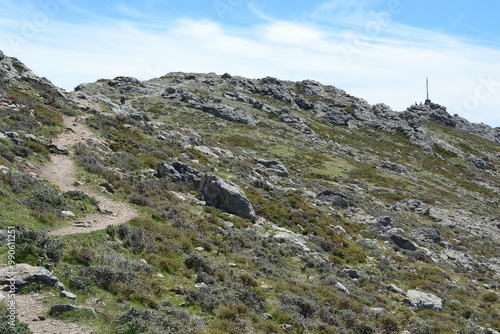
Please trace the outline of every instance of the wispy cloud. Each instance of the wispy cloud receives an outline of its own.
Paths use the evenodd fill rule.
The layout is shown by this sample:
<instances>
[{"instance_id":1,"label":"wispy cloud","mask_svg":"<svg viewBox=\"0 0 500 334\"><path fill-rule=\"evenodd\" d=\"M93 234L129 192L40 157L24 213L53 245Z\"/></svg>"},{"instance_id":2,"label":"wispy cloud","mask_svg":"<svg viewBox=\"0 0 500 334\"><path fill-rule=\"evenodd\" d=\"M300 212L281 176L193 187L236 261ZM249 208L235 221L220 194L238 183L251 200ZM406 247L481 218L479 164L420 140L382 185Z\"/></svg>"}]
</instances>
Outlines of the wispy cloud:
<instances>
[{"instance_id":1,"label":"wispy cloud","mask_svg":"<svg viewBox=\"0 0 500 334\"><path fill-rule=\"evenodd\" d=\"M260 22L244 29L206 19L144 20L141 11L128 7L114 8L122 13L122 17L106 18L92 17L92 24L64 22L56 16L50 18L50 22L39 29L35 37L16 50L9 41L10 34L22 34L20 28L27 18L0 12L0 47L6 53L20 58L41 75L49 78L56 84L70 90L79 83L94 81L103 77L111 78L120 75L128 75L143 79L161 76L170 71L181 71L231 73L255 78L269 75L291 80L312 79L339 87L372 103L384 102L396 110L402 110L411 104L425 98L425 76L431 78L431 98L437 102L446 105L451 113L457 112L473 121L500 126L500 66L498 62L500 51L489 47L480 47L464 39L402 25L391 20L368 36L363 29L369 23L371 7L366 7L366 2L352 1L346 2L333 1L325 3L307 19L299 22L273 18L252 7L253 13L259 13ZM329 10L357 23L349 26L331 25L319 15L325 10ZM353 53L346 55L345 46L352 46ZM491 82L486 88L484 81Z\"/></svg>"}]
</instances>

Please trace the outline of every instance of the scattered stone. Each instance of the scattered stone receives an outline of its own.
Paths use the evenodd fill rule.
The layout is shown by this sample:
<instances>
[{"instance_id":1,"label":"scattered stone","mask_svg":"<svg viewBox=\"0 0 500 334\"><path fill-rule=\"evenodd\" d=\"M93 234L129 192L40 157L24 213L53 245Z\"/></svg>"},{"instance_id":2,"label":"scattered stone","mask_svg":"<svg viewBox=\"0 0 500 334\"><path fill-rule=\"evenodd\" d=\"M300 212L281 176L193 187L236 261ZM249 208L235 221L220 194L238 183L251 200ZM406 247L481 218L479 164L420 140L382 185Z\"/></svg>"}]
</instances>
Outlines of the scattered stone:
<instances>
[{"instance_id":1,"label":"scattered stone","mask_svg":"<svg viewBox=\"0 0 500 334\"><path fill-rule=\"evenodd\" d=\"M265 290L273 290L273 286L268 285L263 283L260 287Z\"/></svg>"},{"instance_id":2,"label":"scattered stone","mask_svg":"<svg viewBox=\"0 0 500 334\"><path fill-rule=\"evenodd\" d=\"M189 303L185 302L183 302L179 304L179 307L188 307L189 305Z\"/></svg>"},{"instance_id":3,"label":"scattered stone","mask_svg":"<svg viewBox=\"0 0 500 334\"><path fill-rule=\"evenodd\" d=\"M203 252L204 250L204 248L202 247L196 247L195 250L199 252Z\"/></svg>"},{"instance_id":4,"label":"scattered stone","mask_svg":"<svg viewBox=\"0 0 500 334\"><path fill-rule=\"evenodd\" d=\"M195 288L203 288L208 286L204 283L197 283L196 285L195 283Z\"/></svg>"},{"instance_id":5,"label":"scattered stone","mask_svg":"<svg viewBox=\"0 0 500 334\"><path fill-rule=\"evenodd\" d=\"M7 139L8 138L4 133L0 132L0 139Z\"/></svg>"},{"instance_id":6,"label":"scattered stone","mask_svg":"<svg viewBox=\"0 0 500 334\"><path fill-rule=\"evenodd\" d=\"M263 313L263 316L268 319L273 320L273 316L271 314L267 313Z\"/></svg>"},{"instance_id":7,"label":"scattered stone","mask_svg":"<svg viewBox=\"0 0 500 334\"><path fill-rule=\"evenodd\" d=\"M255 212L250 202L241 188L229 180L225 180L219 177L209 173L202 176L198 192L203 200L206 201L207 205L216 207L226 212L231 213L246 218L255 218Z\"/></svg>"},{"instance_id":8,"label":"scattered stone","mask_svg":"<svg viewBox=\"0 0 500 334\"><path fill-rule=\"evenodd\" d=\"M112 214L114 213L105 207L101 206L99 206L98 209L99 212L103 214Z\"/></svg>"},{"instance_id":9,"label":"scattered stone","mask_svg":"<svg viewBox=\"0 0 500 334\"><path fill-rule=\"evenodd\" d=\"M62 145L49 145L48 147L51 152L53 153L67 155L69 154L69 152L68 148Z\"/></svg>"},{"instance_id":10,"label":"scattered stone","mask_svg":"<svg viewBox=\"0 0 500 334\"><path fill-rule=\"evenodd\" d=\"M19 136L20 135L16 132L5 132L5 135L10 138L18 138Z\"/></svg>"},{"instance_id":11,"label":"scattered stone","mask_svg":"<svg viewBox=\"0 0 500 334\"><path fill-rule=\"evenodd\" d=\"M239 266L235 263L229 263L228 266L232 268L236 268Z\"/></svg>"},{"instance_id":12,"label":"scattered stone","mask_svg":"<svg viewBox=\"0 0 500 334\"><path fill-rule=\"evenodd\" d=\"M41 321L45 321L46 319L47 318L43 315L38 315L38 319Z\"/></svg>"},{"instance_id":13,"label":"scattered stone","mask_svg":"<svg viewBox=\"0 0 500 334\"><path fill-rule=\"evenodd\" d=\"M35 141L36 143L37 139L36 136L32 134L25 134L25 138L31 141Z\"/></svg>"},{"instance_id":14,"label":"scattered stone","mask_svg":"<svg viewBox=\"0 0 500 334\"><path fill-rule=\"evenodd\" d=\"M342 226L338 225L333 227L339 234L345 235L349 235L348 234Z\"/></svg>"},{"instance_id":15,"label":"scattered stone","mask_svg":"<svg viewBox=\"0 0 500 334\"><path fill-rule=\"evenodd\" d=\"M72 218L76 218L75 214L73 212L69 211L63 211L61 212L63 216L69 217Z\"/></svg>"},{"instance_id":16,"label":"scattered stone","mask_svg":"<svg viewBox=\"0 0 500 334\"><path fill-rule=\"evenodd\" d=\"M405 298L404 303L408 304L411 309L416 312L427 309L437 312L441 312L443 308L442 304L442 300L438 297L430 293L426 293L416 290L407 290L407 298Z\"/></svg>"},{"instance_id":17,"label":"scattered stone","mask_svg":"<svg viewBox=\"0 0 500 334\"><path fill-rule=\"evenodd\" d=\"M335 282L335 287L342 292L346 294L349 294L349 291L342 283L338 282L336 284Z\"/></svg>"},{"instance_id":18,"label":"scattered stone","mask_svg":"<svg viewBox=\"0 0 500 334\"><path fill-rule=\"evenodd\" d=\"M379 308L365 308L366 312L372 315L377 317L380 316L384 316L388 313L386 309L381 307Z\"/></svg>"},{"instance_id":19,"label":"scattered stone","mask_svg":"<svg viewBox=\"0 0 500 334\"><path fill-rule=\"evenodd\" d=\"M177 295L185 295L187 294L187 290L185 288L181 287L177 287L169 290L171 292L173 292Z\"/></svg>"},{"instance_id":20,"label":"scattered stone","mask_svg":"<svg viewBox=\"0 0 500 334\"><path fill-rule=\"evenodd\" d=\"M65 290L64 290L60 292L59 297L61 297L71 299L76 299L77 297L76 295Z\"/></svg>"},{"instance_id":21,"label":"scattered stone","mask_svg":"<svg viewBox=\"0 0 500 334\"><path fill-rule=\"evenodd\" d=\"M8 268L4 268L0 269L0 284L10 284L10 282L7 278L12 276L15 280L15 285L17 290L31 283L36 282L40 282L45 284L51 287L55 287L61 290L65 290L64 284L60 282L58 278L53 275L50 271L45 268L41 267L34 267L27 264L16 264L12 269Z\"/></svg>"},{"instance_id":22,"label":"scattered stone","mask_svg":"<svg viewBox=\"0 0 500 334\"><path fill-rule=\"evenodd\" d=\"M106 189L106 191L112 194L116 193L115 192L113 187L110 183L104 182L106 183L101 183L100 186Z\"/></svg>"},{"instance_id":23,"label":"scattered stone","mask_svg":"<svg viewBox=\"0 0 500 334\"><path fill-rule=\"evenodd\" d=\"M0 165L0 171L5 174L7 174L10 170L9 168L3 165Z\"/></svg>"},{"instance_id":24,"label":"scattered stone","mask_svg":"<svg viewBox=\"0 0 500 334\"><path fill-rule=\"evenodd\" d=\"M390 284L386 286L387 290L388 290L395 293L399 294L403 296L407 296L406 295L405 291L393 284Z\"/></svg>"},{"instance_id":25,"label":"scattered stone","mask_svg":"<svg viewBox=\"0 0 500 334\"><path fill-rule=\"evenodd\" d=\"M358 271L357 271L353 269L348 268L343 270L342 271L342 272L349 276L349 277L353 279L357 279L361 277Z\"/></svg>"}]
</instances>

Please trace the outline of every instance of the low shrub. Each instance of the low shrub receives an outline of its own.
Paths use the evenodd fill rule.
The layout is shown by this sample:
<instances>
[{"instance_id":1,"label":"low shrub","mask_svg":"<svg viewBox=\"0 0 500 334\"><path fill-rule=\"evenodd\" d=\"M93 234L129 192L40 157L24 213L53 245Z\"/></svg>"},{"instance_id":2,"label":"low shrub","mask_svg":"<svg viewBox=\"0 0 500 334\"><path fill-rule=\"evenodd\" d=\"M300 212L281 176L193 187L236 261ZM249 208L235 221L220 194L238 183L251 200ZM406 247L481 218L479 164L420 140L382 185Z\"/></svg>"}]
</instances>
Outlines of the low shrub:
<instances>
[{"instance_id":1,"label":"low shrub","mask_svg":"<svg viewBox=\"0 0 500 334\"><path fill-rule=\"evenodd\" d=\"M116 333L127 334L145 333L150 334L156 333L177 334L195 334L202 333L205 326L204 321L200 318L195 316L191 316L183 310L179 310L172 306L162 307L161 311L148 310L135 307L130 308L117 317L115 321L117 325L116 329Z\"/></svg>"}]
</instances>

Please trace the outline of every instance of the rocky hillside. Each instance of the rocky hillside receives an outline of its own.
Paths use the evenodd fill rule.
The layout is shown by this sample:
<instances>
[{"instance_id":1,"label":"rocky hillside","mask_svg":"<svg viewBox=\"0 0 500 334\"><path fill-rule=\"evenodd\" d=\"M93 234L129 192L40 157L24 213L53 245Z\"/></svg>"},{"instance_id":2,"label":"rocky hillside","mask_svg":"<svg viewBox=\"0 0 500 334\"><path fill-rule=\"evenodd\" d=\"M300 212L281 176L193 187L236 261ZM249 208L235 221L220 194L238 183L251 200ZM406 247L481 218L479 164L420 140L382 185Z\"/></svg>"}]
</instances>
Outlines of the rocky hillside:
<instances>
[{"instance_id":1,"label":"rocky hillside","mask_svg":"<svg viewBox=\"0 0 500 334\"><path fill-rule=\"evenodd\" d=\"M18 293L29 296L36 292L44 296L45 310L40 317L66 322L100 333L495 333L500 330L500 214L500 129L470 122L429 101L398 112L383 104L372 105L339 89L312 81L292 82L271 78L255 79L213 74L173 73L145 82L125 76L80 85L67 94L28 70L21 62L0 53L0 204L0 241L10 225L16 227L16 262L53 270L53 275L74 298L73 308L58 308L51 312L51 307L67 303L68 297L42 281L19 280ZM133 220L91 232L80 221L106 213L91 191L134 207L138 214ZM38 170L59 155L68 155L77 166L75 187L66 192L40 177ZM58 137L75 130L77 126L91 129L71 148L55 144ZM78 234L50 236L72 223L81 229ZM7 263L8 246L4 240L0 261ZM69 126L62 123L71 116Z\"/></svg>"}]
</instances>

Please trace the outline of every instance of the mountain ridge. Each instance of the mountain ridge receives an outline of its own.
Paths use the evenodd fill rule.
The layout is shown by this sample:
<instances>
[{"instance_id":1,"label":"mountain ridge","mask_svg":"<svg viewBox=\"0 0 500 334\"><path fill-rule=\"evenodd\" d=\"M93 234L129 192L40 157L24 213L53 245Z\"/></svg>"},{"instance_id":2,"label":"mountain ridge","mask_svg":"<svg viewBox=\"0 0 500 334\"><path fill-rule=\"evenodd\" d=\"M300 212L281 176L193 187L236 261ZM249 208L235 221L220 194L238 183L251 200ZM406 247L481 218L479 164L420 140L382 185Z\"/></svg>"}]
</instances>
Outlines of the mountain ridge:
<instances>
[{"instance_id":1,"label":"mountain ridge","mask_svg":"<svg viewBox=\"0 0 500 334\"><path fill-rule=\"evenodd\" d=\"M174 72L147 82L124 76L80 85L72 92L63 92L16 61L0 53L0 136L1 226L4 230L13 225L18 234L18 260L34 266L47 266L77 297L77 305L91 304L98 316L80 309L69 315L46 314L52 319L67 319L83 328L90 326L98 333L294 333L496 333L500 328L500 215L500 160L499 129L451 116L444 107L429 101L397 113L384 104L371 105L335 87L307 80L301 82L283 81L274 78L250 79L225 75ZM133 206L139 215L129 222L89 233L79 226L84 235L49 236L55 231L103 211L89 189L113 200ZM76 164L76 188L63 191L35 174L56 155L65 155ZM40 291L49 304L64 303L66 297L55 297L50 289L36 285L23 288L25 293ZM65 132L81 139L69 147L57 145ZM82 121L92 134L81 132Z\"/></svg>"}]
</instances>

